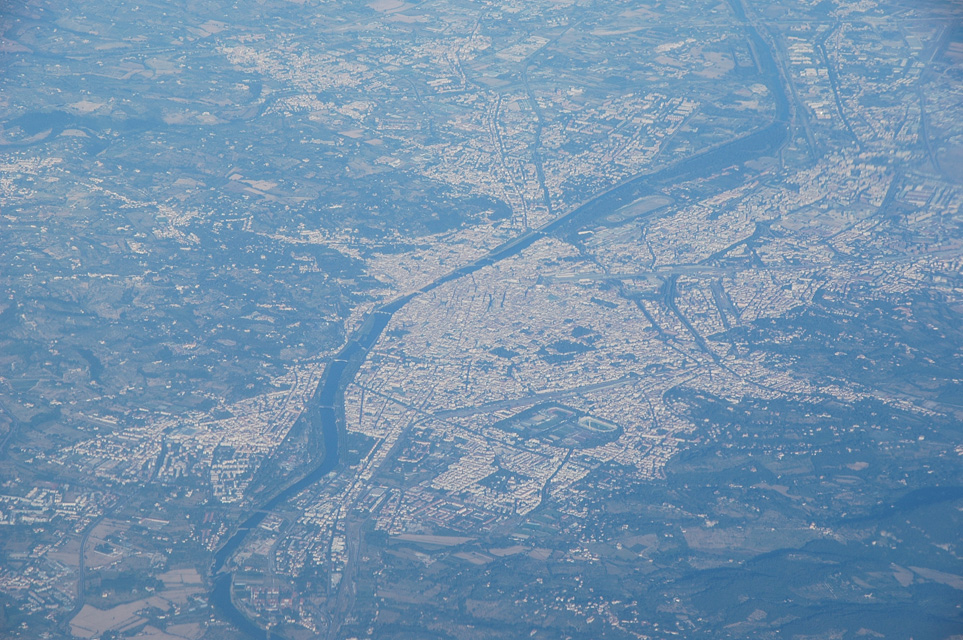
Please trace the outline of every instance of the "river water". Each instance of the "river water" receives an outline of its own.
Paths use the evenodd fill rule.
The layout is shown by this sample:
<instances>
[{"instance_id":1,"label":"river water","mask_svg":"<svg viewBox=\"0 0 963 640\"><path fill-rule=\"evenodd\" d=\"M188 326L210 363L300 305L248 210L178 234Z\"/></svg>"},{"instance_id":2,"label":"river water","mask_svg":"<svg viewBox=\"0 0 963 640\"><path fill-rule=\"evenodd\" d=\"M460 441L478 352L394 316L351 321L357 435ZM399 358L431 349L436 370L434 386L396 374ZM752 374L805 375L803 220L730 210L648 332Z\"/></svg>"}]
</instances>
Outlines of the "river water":
<instances>
[{"instance_id":1,"label":"river water","mask_svg":"<svg viewBox=\"0 0 963 640\"><path fill-rule=\"evenodd\" d=\"M573 210L494 249L487 255L422 287L418 293L423 293L518 253L539 239L551 234L566 233L584 226L639 198L653 193L656 185L671 182L679 183L710 175L720 169L774 154L787 140L789 132L789 103L771 52L754 27L744 23L758 65L775 100L774 121L761 129L652 173L630 179L596 196ZM287 486L252 513L215 554L211 572L213 577L210 600L220 615L247 636L260 640L279 636L261 628L235 606L232 596L233 574L224 566L251 531L257 527L270 512L336 469L339 461L339 417L341 397L394 314L412 298L413 294L388 303L378 308L328 365L318 389L305 412L309 416L313 410L317 424L311 426L321 431L324 445L322 460L312 470ZM737 1L732 4L738 18L745 23L745 15Z\"/></svg>"}]
</instances>

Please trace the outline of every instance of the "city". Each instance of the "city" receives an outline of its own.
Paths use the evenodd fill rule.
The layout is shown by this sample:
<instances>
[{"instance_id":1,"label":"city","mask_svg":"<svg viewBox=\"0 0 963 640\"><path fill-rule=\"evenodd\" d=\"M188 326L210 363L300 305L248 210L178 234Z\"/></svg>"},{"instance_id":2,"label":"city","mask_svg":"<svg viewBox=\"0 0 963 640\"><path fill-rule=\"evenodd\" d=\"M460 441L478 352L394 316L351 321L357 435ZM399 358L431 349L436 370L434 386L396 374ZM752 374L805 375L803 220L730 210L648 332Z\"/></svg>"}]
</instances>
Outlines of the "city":
<instances>
[{"instance_id":1,"label":"city","mask_svg":"<svg viewBox=\"0 0 963 640\"><path fill-rule=\"evenodd\" d=\"M74 8L41 1L3 12L0 104L0 282L0 636L15 638L374 638L955 637L963 632L960 506L963 208L962 30L953 7L937 3L909 7L882 1L681 3L457 2L286 3L269 1L227 7L125 2Z\"/></svg>"}]
</instances>

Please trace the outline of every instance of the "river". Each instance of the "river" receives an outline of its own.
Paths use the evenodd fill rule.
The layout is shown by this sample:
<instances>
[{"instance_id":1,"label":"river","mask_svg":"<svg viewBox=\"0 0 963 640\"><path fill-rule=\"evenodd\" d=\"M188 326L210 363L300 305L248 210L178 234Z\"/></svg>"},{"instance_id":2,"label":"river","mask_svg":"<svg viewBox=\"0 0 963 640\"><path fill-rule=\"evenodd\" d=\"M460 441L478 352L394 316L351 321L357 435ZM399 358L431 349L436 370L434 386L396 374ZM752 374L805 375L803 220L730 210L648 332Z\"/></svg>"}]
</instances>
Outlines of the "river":
<instances>
[{"instance_id":1,"label":"river","mask_svg":"<svg viewBox=\"0 0 963 640\"><path fill-rule=\"evenodd\" d=\"M746 21L741 5L733 1L734 12L746 29L756 61L775 100L775 114L771 123L755 131L651 173L635 176L593 197L572 210L495 248L484 256L424 286L417 292L377 307L326 368L321 383L305 412L315 411L324 446L321 460L313 469L282 489L245 519L234 534L215 553L211 572L213 579L210 600L220 615L249 637L259 639L283 637L259 627L233 603L233 574L224 569L226 563L243 542L247 535L261 523L267 514L337 468L339 461L339 442L340 420L343 414L343 391L353 380L363 362L394 314L416 295L427 292L447 282L463 277L518 253L539 239L554 234L563 234L582 227L641 197L654 193L657 185L672 182L679 183L711 175L714 171L776 153L787 140L789 132L789 103L772 53L754 27Z\"/></svg>"}]
</instances>

